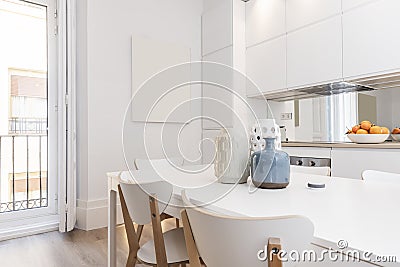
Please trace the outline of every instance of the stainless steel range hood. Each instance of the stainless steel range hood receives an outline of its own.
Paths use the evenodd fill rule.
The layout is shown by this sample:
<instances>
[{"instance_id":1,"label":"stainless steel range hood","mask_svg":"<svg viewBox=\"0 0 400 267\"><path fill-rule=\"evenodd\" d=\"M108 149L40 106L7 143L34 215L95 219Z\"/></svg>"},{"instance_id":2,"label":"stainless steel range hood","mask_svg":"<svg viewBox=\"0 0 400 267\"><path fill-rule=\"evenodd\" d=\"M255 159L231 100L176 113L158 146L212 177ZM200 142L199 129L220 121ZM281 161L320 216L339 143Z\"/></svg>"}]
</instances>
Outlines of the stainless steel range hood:
<instances>
[{"instance_id":1,"label":"stainless steel range hood","mask_svg":"<svg viewBox=\"0 0 400 267\"><path fill-rule=\"evenodd\" d=\"M400 72L393 72L374 76L370 76L365 78L361 78L352 80L350 82L364 86L369 87L376 89L382 89L397 88L395 87L400 88Z\"/></svg>"},{"instance_id":2,"label":"stainless steel range hood","mask_svg":"<svg viewBox=\"0 0 400 267\"><path fill-rule=\"evenodd\" d=\"M393 88L400 88L400 71L393 71L385 74L363 77L365 78L350 79L345 81L341 81L319 85L277 92L268 93L255 97L259 98L281 102L286 101L300 99L305 99L339 94L343 93L368 91Z\"/></svg>"},{"instance_id":3,"label":"stainless steel range hood","mask_svg":"<svg viewBox=\"0 0 400 267\"><path fill-rule=\"evenodd\" d=\"M368 91L375 90L368 82L363 83L355 81L353 82L347 82L342 81L326 84L320 85L302 88L290 90L282 92L273 93L269 93L262 96L264 99L281 102L286 101L300 99L312 98L324 96L334 95L343 93L356 92Z\"/></svg>"}]
</instances>

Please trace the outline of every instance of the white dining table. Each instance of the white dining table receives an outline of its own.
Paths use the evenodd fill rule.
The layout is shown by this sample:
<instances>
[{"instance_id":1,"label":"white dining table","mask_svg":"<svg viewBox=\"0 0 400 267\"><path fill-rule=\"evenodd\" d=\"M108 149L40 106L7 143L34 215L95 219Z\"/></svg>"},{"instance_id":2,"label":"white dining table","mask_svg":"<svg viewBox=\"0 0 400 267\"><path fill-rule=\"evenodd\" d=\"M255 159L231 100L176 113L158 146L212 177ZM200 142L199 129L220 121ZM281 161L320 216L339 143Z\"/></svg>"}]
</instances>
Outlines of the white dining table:
<instances>
[{"instance_id":1,"label":"white dining table","mask_svg":"<svg viewBox=\"0 0 400 267\"><path fill-rule=\"evenodd\" d=\"M164 212L178 218L183 205L181 194L183 189L192 202L214 212L230 215L248 217L269 217L287 215L302 215L308 217L314 224L315 230L313 243L322 247L338 249L336 245L340 240L345 241L349 249L355 249L362 252L371 252L375 256L394 256L397 263L389 264L398 266L400 259L400 184L390 184L366 182L361 180L296 173L292 173L288 188L275 190L259 189L247 184L232 185L218 183L211 167L200 173L183 172L171 167L158 173L154 171L116 172L107 173L109 189L108 267L116 267L116 238L115 234L118 184L122 181L130 183L146 182L166 179L174 185L173 195L170 204ZM309 189L306 184L310 183L322 183L327 186L323 189ZM383 267L387 265L380 263Z\"/></svg>"}]
</instances>

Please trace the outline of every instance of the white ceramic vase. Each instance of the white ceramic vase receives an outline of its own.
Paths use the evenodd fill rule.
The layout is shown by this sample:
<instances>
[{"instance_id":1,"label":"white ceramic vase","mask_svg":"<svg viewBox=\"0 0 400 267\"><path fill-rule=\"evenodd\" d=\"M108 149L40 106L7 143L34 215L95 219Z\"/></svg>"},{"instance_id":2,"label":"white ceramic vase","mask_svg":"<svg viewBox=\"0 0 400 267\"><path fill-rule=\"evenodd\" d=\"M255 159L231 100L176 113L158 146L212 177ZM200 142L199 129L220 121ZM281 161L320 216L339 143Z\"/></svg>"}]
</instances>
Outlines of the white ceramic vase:
<instances>
[{"instance_id":1,"label":"white ceramic vase","mask_svg":"<svg viewBox=\"0 0 400 267\"><path fill-rule=\"evenodd\" d=\"M219 182L232 184L239 183L245 183L249 175L249 169L248 165L249 153L248 139L245 133L241 134L235 131L231 128L227 129L222 129L215 140L216 152L216 156L214 164L214 169L215 175L218 179Z\"/></svg>"}]
</instances>

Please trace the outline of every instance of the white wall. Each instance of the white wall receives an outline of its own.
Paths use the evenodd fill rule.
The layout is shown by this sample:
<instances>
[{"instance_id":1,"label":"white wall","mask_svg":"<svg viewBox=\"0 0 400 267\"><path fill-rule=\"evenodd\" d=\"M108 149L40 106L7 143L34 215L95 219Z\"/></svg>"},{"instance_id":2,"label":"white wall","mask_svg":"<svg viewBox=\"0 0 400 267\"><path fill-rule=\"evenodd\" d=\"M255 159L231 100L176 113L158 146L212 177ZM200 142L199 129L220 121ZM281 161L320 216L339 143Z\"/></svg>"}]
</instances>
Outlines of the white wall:
<instances>
[{"instance_id":1,"label":"white wall","mask_svg":"<svg viewBox=\"0 0 400 267\"><path fill-rule=\"evenodd\" d=\"M201 60L201 15L203 7L202 1L196 0L171 0L167 1L145 0L78 0L78 9L78 145L78 228L89 229L106 226L107 204L107 187L106 172L116 170L126 169L122 151L122 131L123 117L131 96L131 34L137 34L172 43L178 43L191 48L193 60ZM130 143L126 144L132 157L145 157L145 152L143 146L139 144L143 138L143 124L135 123L129 121L128 130L131 137ZM190 126L188 137L182 143L192 145L200 140L200 124ZM151 157L162 157L161 144L156 142L150 149ZM167 131L176 131L182 125L167 125ZM160 130L160 124L151 125L152 130L156 133ZM195 155L195 150L187 146L186 151ZM170 139L171 143L175 141L175 137Z\"/></svg>"}]
</instances>

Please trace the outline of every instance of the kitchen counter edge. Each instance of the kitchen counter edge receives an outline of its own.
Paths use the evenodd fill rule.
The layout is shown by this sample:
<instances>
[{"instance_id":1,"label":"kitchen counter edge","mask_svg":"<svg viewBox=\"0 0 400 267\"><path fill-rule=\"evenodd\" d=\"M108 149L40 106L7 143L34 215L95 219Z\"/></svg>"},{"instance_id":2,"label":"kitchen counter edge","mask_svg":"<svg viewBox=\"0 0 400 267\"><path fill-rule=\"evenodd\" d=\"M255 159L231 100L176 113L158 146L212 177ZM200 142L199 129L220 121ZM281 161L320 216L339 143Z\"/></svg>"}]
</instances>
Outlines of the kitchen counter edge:
<instances>
[{"instance_id":1,"label":"kitchen counter edge","mask_svg":"<svg viewBox=\"0 0 400 267\"><path fill-rule=\"evenodd\" d=\"M387 142L379 144L365 144L349 143L345 142L341 143L329 143L307 142L282 142L282 147L309 147L330 148L359 148L380 149L400 149L400 142Z\"/></svg>"}]
</instances>

